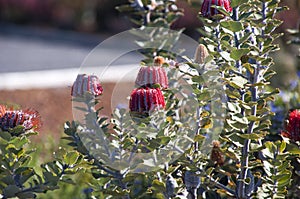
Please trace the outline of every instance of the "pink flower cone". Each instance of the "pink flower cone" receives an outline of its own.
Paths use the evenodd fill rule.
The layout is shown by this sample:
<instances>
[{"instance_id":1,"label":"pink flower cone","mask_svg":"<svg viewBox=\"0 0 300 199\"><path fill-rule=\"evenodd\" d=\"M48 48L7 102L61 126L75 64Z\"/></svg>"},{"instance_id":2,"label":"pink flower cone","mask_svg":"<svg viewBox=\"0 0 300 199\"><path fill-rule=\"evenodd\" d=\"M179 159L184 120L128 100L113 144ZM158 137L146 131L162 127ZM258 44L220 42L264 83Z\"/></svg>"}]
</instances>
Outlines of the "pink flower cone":
<instances>
[{"instance_id":1,"label":"pink flower cone","mask_svg":"<svg viewBox=\"0 0 300 199\"><path fill-rule=\"evenodd\" d=\"M158 88L137 88L132 91L130 98L129 107L131 112L134 113L143 115L147 115L152 111L156 109L161 109L165 108L165 102L164 97L160 89Z\"/></svg>"},{"instance_id":2,"label":"pink flower cone","mask_svg":"<svg viewBox=\"0 0 300 199\"><path fill-rule=\"evenodd\" d=\"M103 89L101 85L98 77L94 75L79 74L76 79L72 87L71 95L74 97L81 97L85 94L83 93L89 92L96 96L98 96L102 94L103 93Z\"/></svg>"},{"instance_id":3,"label":"pink flower cone","mask_svg":"<svg viewBox=\"0 0 300 199\"><path fill-rule=\"evenodd\" d=\"M227 12L231 12L232 10L231 6L230 5L230 1L228 0L204 0L204 1L201 8L201 12L204 17L208 17L209 18L217 14L221 14L217 9L212 7L213 5L220 6L224 7L224 8Z\"/></svg>"},{"instance_id":4,"label":"pink flower cone","mask_svg":"<svg viewBox=\"0 0 300 199\"><path fill-rule=\"evenodd\" d=\"M286 137L294 141L300 141L300 110L294 110L289 113L289 117L285 126L285 130L281 132L282 136Z\"/></svg>"},{"instance_id":5,"label":"pink flower cone","mask_svg":"<svg viewBox=\"0 0 300 199\"><path fill-rule=\"evenodd\" d=\"M168 88L168 78L165 69L159 66L150 66L146 67L141 67L139 71L135 82L137 86L141 87L142 86L152 87L152 85L157 84L158 84L164 89Z\"/></svg>"}]
</instances>

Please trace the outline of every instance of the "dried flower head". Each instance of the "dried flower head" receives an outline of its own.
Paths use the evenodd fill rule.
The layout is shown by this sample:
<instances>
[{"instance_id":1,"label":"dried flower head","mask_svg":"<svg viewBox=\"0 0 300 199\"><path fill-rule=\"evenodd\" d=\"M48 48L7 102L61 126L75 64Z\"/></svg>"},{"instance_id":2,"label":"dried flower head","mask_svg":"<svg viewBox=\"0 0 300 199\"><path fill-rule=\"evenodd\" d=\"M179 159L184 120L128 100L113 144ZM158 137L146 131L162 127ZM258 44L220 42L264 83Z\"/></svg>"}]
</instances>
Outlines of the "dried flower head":
<instances>
[{"instance_id":1,"label":"dried flower head","mask_svg":"<svg viewBox=\"0 0 300 199\"><path fill-rule=\"evenodd\" d=\"M204 17L208 17L209 18L215 15L220 14L221 14L217 9L213 7L213 5L218 6L220 6L224 8L227 12L231 12L232 10L231 6L230 5L230 1L228 0L204 0L204 1L201 8L201 12Z\"/></svg>"},{"instance_id":2,"label":"dried flower head","mask_svg":"<svg viewBox=\"0 0 300 199\"><path fill-rule=\"evenodd\" d=\"M282 136L286 137L292 140L293 141L300 141L300 110L294 110L289 113L288 118L285 125L285 129L281 132Z\"/></svg>"},{"instance_id":3,"label":"dried flower head","mask_svg":"<svg viewBox=\"0 0 300 199\"><path fill-rule=\"evenodd\" d=\"M24 110L12 110L6 111L4 115L0 118L0 128L3 130L7 130L11 128L13 128L20 125L24 127L24 130L36 129L40 127L41 125L40 116L37 111L31 110L27 109L29 110L22 111Z\"/></svg>"},{"instance_id":4,"label":"dried flower head","mask_svg":"<svg viewBox=\"0 0 300 199\"><path fill-rule=\"evenodd\" d=\"M220 148L220 142L215 140L215 141L212 142L213 147L212 149L210 158L216 165L221 166L224 164L224 157L223 153Z\"/></svg>"},{"instance_id":5,"label":"dried flower head","mask_svg":"<svg viewBox=\"0 0 300 199\"><path fill-rule=\"evenodd\" d=\"M195 62L199 64L203 64L205 61L205 60L209 55L209 53L205 45L201 44L199 44L195 52Z\"/></svg>"},{"instance_id":6,"label":"dried flower head","mask_svg":"<svg viewBox=\"0 0 300 199\"><path fill-rule=\"evenodd\" d=\"M146 67L141 67L139 71L135 82L137 86L141 87L142 86L153 87L153 85L158 84L163 88L168 88L168 78L165 69L161 67L155 66L150 66Z\"/></svg>"},{"instance_id":7,"label":"dried flower head","mask_svg":"<svg viewBox=\"0 0 300 199\"><path fill-rule=\"evenodd\" d=\"M87 92L89 92L96 96L98 96L102 94L103 93L103 89L99 79L97 76L93 75L79 74L76 79L72 87L71 95L74 97L81 97Z\"/></svg>"},{"instance_id":8,"label":"dried flower head","mask_svg":"<svg viewBox=\"0 0 300 199\"><path fill-rule=\"evenodd\" d=\"M160 89L158 88L147 88L149 87L144 88L140 87L142 88L137 88L133 90L130 97L129 106L131 113L132 113L140 115L145 116L149 115L150 112L155 110L156 109L161 109L165 108L165 102L164 97Z\"/></svg>"}]
</instances>

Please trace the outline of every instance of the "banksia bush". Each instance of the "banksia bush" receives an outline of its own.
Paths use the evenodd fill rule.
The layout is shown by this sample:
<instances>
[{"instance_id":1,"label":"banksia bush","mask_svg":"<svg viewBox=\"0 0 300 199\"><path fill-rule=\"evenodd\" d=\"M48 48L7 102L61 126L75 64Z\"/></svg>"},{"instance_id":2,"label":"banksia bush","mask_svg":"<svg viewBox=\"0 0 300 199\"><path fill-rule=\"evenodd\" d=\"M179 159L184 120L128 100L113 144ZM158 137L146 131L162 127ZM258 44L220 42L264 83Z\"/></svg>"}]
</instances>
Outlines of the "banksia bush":
<instances>
[{"instance_id":1,"label":"banksia bush","mask_svg":"<svg viewBox=\"0 0 300 199\"><path fill-rule=\"evenodd\" d=\"M57 189L60 182L74 183L70 175L82 170L91 176L88 186L84 191L86 198L181 198L196 199L235 198L239 199L260 198L298 198L300 191L299 187L300 123L300 96L296 88L288 101L280 99L284 93L270 86L270 78L276 73L271 70L273 60L270 54L279 49L275 41L280 35L274 31L282 22L274 17L277 13L285 8L279 6L279 0L204 0L198 16L204 26L198 29L202 35L193 46L194 60L177 46L184 30L171 31L172 24L183 14L173 0L159 1L150 1L130 0L127 4L119 5L118 10L128 15L130 20L139 27L129 32L137 37L136 44L141 48L137 51L144 55L139 71L135 80L135 88L128 95L128 106L114 109L109 119L101 116L102 107L96 110L99 95L107 95L103 91L99 78L93 75L79 74L72 87L71 95L73 101L80 102L82 106L73 106L84 114L83 121L66 122L64 128L65 138L72 150L60 148L61 156L57 155L54 161L42 165L43 173L41 177L29 172L26 164L19 170L3 161L0 172L9 173L9 180L3 177L4 185L0 184L5 199L25 193L32 198L36 192ZM0 133L1 154L12 154L15 162L19 161L18 141L23 139L26 134L31 128L24 126L24 121L34 124L32 115L23 116L27 111L10 111L0 105L0 125L5 126ZM278 113L286 113L288 108L294 108L288 114L285 126L279 124L272 126ZM37 178L24 185L28 176ZM25 133L13 134L12 131L20 132L25 129ZM296 37L300 35L297 31L291 34ZM11 149L12 142L17 145ZM278 117L281 123L285 119ZM297 38L293 43L299 43ZM26 185L31 187L24 190Z\"/></svg>"},{"instance_id":2,"label":"banksia bush","mask_svg":"<svg viewBox=\"0 0 300 199\"><path fill-rule=\"evenodd\" d=\"M58 184L66 179L65 172L68 170L73 172L77 169L70 168L69 163L66 157L56 156L62 159L44 163L44 164L39 167L35 166L33 168L34 163L31 157L39 155L34 148L30 147L31 141L28 139L32 136L37 134L36 130L41 126L40 115L31 109L21 110L15 110L7 108L3 105L0 105L1 116L0 119L0 152L1 156L0 161L1 166L0 173L0 194L2 198L18 198L23 199L32 198L36 198L38 194L42 193L44 194L48 192L59 188ZM64 153L69 157L68 153Z\"/></svg>"}]
</instances>

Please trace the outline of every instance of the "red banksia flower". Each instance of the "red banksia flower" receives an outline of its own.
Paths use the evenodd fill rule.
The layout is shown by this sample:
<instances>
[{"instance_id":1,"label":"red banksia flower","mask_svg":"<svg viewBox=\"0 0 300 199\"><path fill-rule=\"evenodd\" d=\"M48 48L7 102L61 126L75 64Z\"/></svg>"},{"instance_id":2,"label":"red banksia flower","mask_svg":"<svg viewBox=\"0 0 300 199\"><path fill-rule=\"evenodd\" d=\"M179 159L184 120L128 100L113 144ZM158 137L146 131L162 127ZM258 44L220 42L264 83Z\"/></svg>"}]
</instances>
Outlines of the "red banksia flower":
<instances>
[{"instance_id":1,"label":"red banksia flower","mask_svg":"<svg viewBox=\"0 0 300 199\"><path fill-rule=\"evenodd\" d=\"M285 130L281 132L282 136L286 137L294 141L300 141L300 110L294 110L289 113L288 120L286 121Z\"/></svg>"},{"instance_id":2,"label":"red banksia flower","mask_svg":"<svg viewBox=\"0 0 300 199\"><path fill-rule=\"evenodd\" d=\"M221 14L216 8L212 7L214 5L223 7L227 12L231 12L232 10L231 6L230 5L230 1L228 0L204 0L204 1L201 8L201 12L204 17L208 17L209 18L217 14Z\"/></svg>"},{"instance_id":3,"label":"red banksia flower","mask_svg":"<svg viewBox=\"0 0 300 199\"><path fill-rule=\"evenodd\" d=\"M74 97L78 97L83 96L85 92L89 92L96 96L98 96L102 94L103 93L103 89L101 85L98 77L94 75L79 74L76 79L72 87L71 95Z\"/></svg>"},{"instance_id":4,"label":"red banksia flower","mask_svg":"<svg viewBox=\"0 0 300 199\"><path fill-rule=\"evenodd\" d=\"M40 116L38 113L38 112L31 110L24 110L26 111L20 110L8 110L10 111L6 111L4 115L0 118L0 128L3 130L8 130L9 128L13 128L20 125L24 127L24 130L27 130L39 128L41 124L40 120Z\"/></svg>"},{"instance_id":5,"label":"red banksia flower","mask_svg":"<svg viewBox=\"0 0 300 199\"><path fill-rule=\"evenodd\" d=\"M160 109L165 108L165 102L164 97L160 89L158 88L137 88L132 91L132 92L130 97L129 106L131 113L144 115L148 116L150 111L152 111L156 109Z\"/></svg>"},{"instance_id":6,"label":"red banksia flower","mask_svg":"<svg viewBox=\"0 0 300 199\"><path fill-rule=\"evenodd\" d=\"M165 69L159 66L149 66L147 67L141 67L139 71L135 82L137 86L142 87L140 86L145 86L150 87L155 84L159 84L163 89L168 88L168 80L167 75Z\"/></svg>"}]
</instances>

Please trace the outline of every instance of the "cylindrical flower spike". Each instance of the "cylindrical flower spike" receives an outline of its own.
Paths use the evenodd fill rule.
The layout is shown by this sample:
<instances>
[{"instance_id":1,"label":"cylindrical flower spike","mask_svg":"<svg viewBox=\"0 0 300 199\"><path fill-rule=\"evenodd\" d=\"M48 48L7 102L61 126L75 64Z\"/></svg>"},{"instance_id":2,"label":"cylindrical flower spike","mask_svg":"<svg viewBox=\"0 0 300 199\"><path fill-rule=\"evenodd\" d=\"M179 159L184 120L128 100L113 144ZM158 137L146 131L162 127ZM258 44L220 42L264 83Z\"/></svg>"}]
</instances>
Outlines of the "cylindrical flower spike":
<instances>
[{"instance_id":1,"label":"cylindrical flower spike","mask_svg":"<svg viewBox=\"0 0 300 199\"><path fill-rule=\"evenodd\" d=\"M286 121L285 130L281 132L282 136L286 137L292 140L293 141L300 141L300 110L294 110L289 113L288 120Z\"/></svg>"},{"instance_id":2,"label":"cylindrical flower spike","mask_svg":"<svg viewBox=\"0 0 300 199\"><path fill-rule=\"evenodd\" d=\"M231 6L230 5L230 1L228 0L204 0L204 1L201 8L201 12L204 17L208 17L209 18L215 15L220 14L221 14L216 8L212 7L213 5L218 6L220 6L224 8L227 12L231 12L232 10Z\"/></svg>"},{"instance_id":3,"label":"cylindrical flower spike","mask_svg":"<svg viewBox=\"0 0 300 199\"><path fill-rule=\"evenodd\" d=\"M27 130L39 128L41 124L40 120L40 116L38 113L38 112L31 110L24 110L26 111L18 110L9 110L11 111L6 111L4 115L0 118L0 128L3 130L7 130L11 128L13 128L20 125L24 127L24 130Z\"/></svg>"},{"instance_id":4,"label":"cylindrical flower spike","mask_svg":"<svg viewBox=\"0 0 300 199\"><path fill-rule=\"evenodd\" d=\"M131 113L135 115L148 116L150 112L155 110L156 109L161 109L165 108L165 102L164 97L160 89L158 88L147 88L149 87L144 88L140 87L142 88L137 88L133 90L130 97L129 106Z\"/></svg>"},{"instance_id":5,"label":"cylindrical flower spike","mask_svg":"<svg viewBox=\"0 0 300 199\"><path fill-rule=\"evenodd\" d=\"M201 44L199 44L195 52L195 63L202 64L206 61L205 60L209 55L209 53L205 45Z\"/></svg>"},{"instance_id":6,"label":"cylindrical flower spike","mask_svg":"<svg viewBox=\"0 0 300 199\"><path fill-rule=\"evenodd\" d=\"M100 83L100 81L98 77L94 75L79 74L76 79L72 87L71 95L74 97L81 97L83 96L85 92L89 92L96 96L98 96L102 94L103 93L103 89Z\"/></svg>"},{"instance_id":7,"label":"cylindrical flower spike","mask_svg":"<svg viewBox=\"0 0 300 199\"><path fill-rule=\"evenodd\" d=\"M158 84L164 89L168 88L168 80L166 72L164 68L157 66L150 66L146 67L141 67L139 71L135 82L137 86L141 87L142 86L152 87L154 84Z\"/></svg>"}]
</instances>

